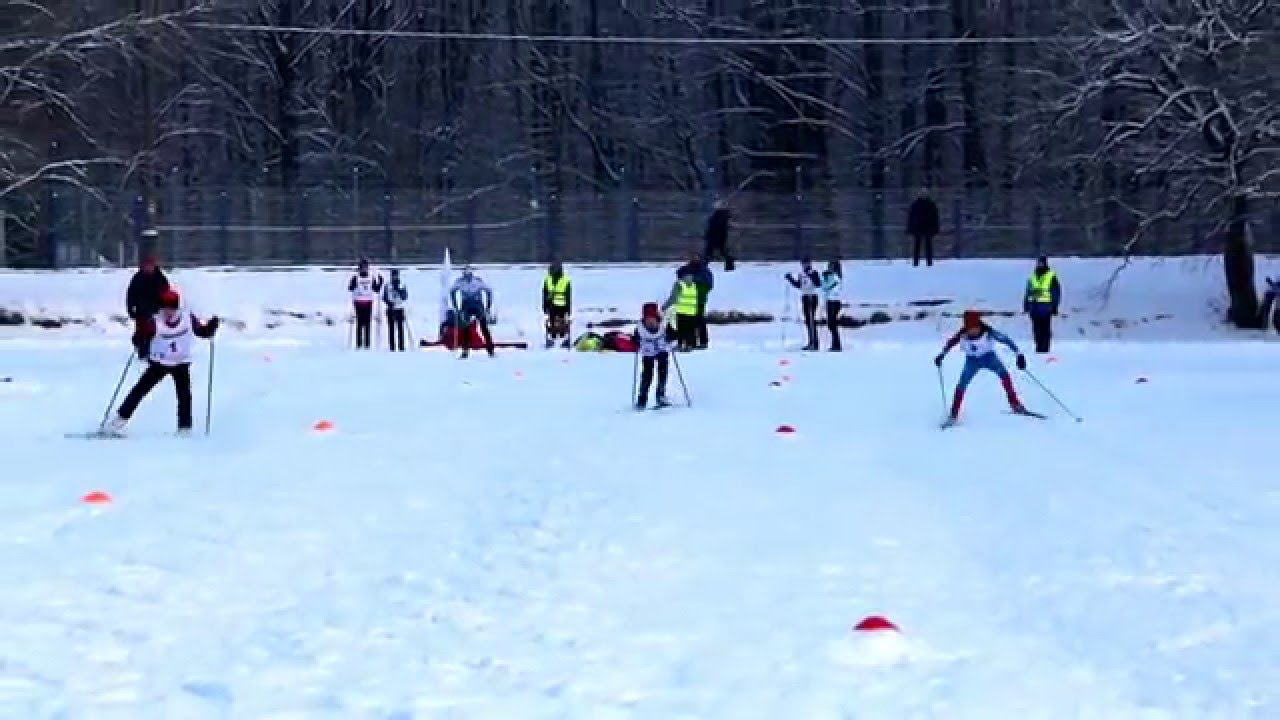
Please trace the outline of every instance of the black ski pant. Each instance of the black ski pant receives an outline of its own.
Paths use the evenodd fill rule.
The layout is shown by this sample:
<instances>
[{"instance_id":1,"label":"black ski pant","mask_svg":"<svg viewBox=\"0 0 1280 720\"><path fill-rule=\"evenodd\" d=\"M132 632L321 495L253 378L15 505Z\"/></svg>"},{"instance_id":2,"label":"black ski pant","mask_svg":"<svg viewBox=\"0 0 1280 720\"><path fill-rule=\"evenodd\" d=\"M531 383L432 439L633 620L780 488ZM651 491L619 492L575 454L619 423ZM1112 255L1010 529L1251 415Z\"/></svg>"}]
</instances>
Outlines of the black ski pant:
<instances>
[{"instance_id":1,"label":"black ski pant","mask_svg":"<svg viewBox=\"0 0 1280 720\"><path fill-rule=\"evenodd\" d=\"M695 347L699 349L706 349L709 345L709 337L706 316L706 306L708 294L700 290L698 298L695 333Z\"/></svg>"},{"instance_id":2,"label":"black ski pant","mask_svg":"<svg viewBox=\"0 0 1280 720\"><path fill-rule=\"evenodd\" d=\"M931 234L919 234L913 236L913 266L919 266L922 249L928 266L932 266L933 262L933 240L934 236Z\"/></svg>"},{"instance_id":3,"label":"black ski pant","mask_svg":"<svg viewBox=\"0 0 1280 720\"><path fill-rule=\"evenodd\" d=\"M470 351L470 328L473 321L478 323L480 332L484 339L486 352L490 355L494 355L494 341L488 324L487 313L483 311L477 311L464 309L460 312L462 321L460 325L459 344L465 355Z\"/></svg>"},{"instance_id":4,"label":"black ski pant","mask_svg":"<svg viewBox=\"0 0 1280 720\"><path fill-rule=\"evenodd\" d=\"M543 309L547 316L547 335L549 340L562 339L567 339L569 331L568 323L569 307L562 307L550 306Z\"/></svg>"},{"instance_id":5,"label":"black ski pant","mask_svg":"<svg viewBox=\"0 0 1280 720\"><path fill-rule=\"evenodd\" d=\"M371 332L373 303L357 302L354 305L356 323L355 336L356 348L371 348Z\"/></svg>"},{"instance_id":6,"label":"black ski pant","mask_svg":"<svg viewBox=\"0 0 1280 720\"><path fill-rule=\"evenodd\" d=\"M831 350L839 352L842 348L839 327L839 322L842 305L840 301L831 300L826 303L827 320L827 324L831 334Z\"/></svg>"},{"instance_id":7,"label":"black ski pant","mask_svg":"<svg viewBox=\"0 0 1280 720\"><path fill-rule=\"evenodd\" d=\"M817 311L819 306L819 297L816 295L804 295L802 298L802 308L808 339L805 350L819 350Z\"/></svg>"},{"instance_id":8,"label":"black ski pant","mask_svg":"<svg viewBox=\"0 0 1280 720\"><path fill-rule=\"evenodd\" d=\"M126 420L131 418L140 403L165 376L172 376L177 398L178 428L189 430L192 426L192 402L190 368L190 364L182 364L174 366L167 366L157 363L151 363L125 398L118 411L119 416Z\"/></svg>"},{"instance_id":9,"label":"black ski pant","mask_svg":"<svg viewBox=\"0 0 1280 720\"><path fill-rule=\"evenodd\" d=\"M661 399L665 399L669 368L669 353L662 353L655 356L648 356L642 357L642 366L639 395L637 401L647 401L649 392L654 376L655 364L657 368L657 379L656 396Z\"/></svg>"},{"instance_id":10,"label":"black ski pant","mask_svg":"<svg viewBox=\"0 0 1280 720\"><path fill-rule=\"evenodd\" d=\"M387 312L387 333L391 352L401 351L405 351L405 312L404 308L394 308L388 307Z\"/></svg>"},{"instance_id":11,"label":"black ski pant","mask_svg":"<svg viewBox=\"0 0 1280 720\"><path fill-rule=\"evenodd\" d=\"M1037 353L1046 353L1050 352L1052 333L1051 327L1052 315L1047 312L1031 312L1032 331Z\"/></svg>"},{"instance_id":12,"label":"black ski pant","mask_svg":"<svg viewBox=\"0 0 1280 720\"><path fill-rule=\"evenodd\" d=\"M697 314L689 315L676 314L676 336L678 349L682 351L691 350L697 346L697 340L698 318Z\"/></svg>"}]
</instances>

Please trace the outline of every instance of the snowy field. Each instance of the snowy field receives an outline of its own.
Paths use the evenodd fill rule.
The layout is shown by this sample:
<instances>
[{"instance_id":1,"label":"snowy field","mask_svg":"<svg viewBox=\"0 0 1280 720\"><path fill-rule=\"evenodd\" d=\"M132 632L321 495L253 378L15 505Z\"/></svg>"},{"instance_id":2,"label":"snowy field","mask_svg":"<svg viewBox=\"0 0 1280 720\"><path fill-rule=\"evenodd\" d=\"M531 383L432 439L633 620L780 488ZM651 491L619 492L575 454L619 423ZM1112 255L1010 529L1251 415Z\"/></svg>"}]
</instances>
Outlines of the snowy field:
<instances>
[{"instance_id":1,"label":"snowy field","mask_svg":"<svg viewBox=\"0 0 1280 720\"><path fill-rule=\"evenodd\" d=\"M1023 374L1015 378L1024 400L1048 421L1006 415L995 378L978 376L957 429L939 432L940 391L931 359L954 320L937 311L1017 310L1026 262L949 263L929 271L891 265L849 266L849 302L901 311L920 299L953 299L922 320L845 331L846 353L803 355L783 346L780 324L712 329L713 350L680 357L695 406L638 414L628 409L632 357L534 350L461 362L443 351L356 354L344 348L342 273L177 272L192 305L238 319L244 329L219 335L212 436L176 440L169 383L144 402L125 441L65 439L96 426L127 353L126 331L114 323L127 273L0 273L0 307L93 322L60 329L0 328L0 575L0 718L346 718L411 719L1280 718L1280 479L1277 475L1280 345L1275 337L1220 329L1220 269L1211 260L1140 262L1125 271L1107 304L1099 292L1115 262L1059 261L1068 301L1054 359L1032 358L1032 370L1086 419L1074 424ZM667 289L670 268L574 270L577 302L624 316ZM783 312L778 266L721 274L711 308ZM492 269L503 333L536 341L536 270ZM423 332L435 319L435 271L409 272ZM194 367L197 426L203 424L207 356L201 347ZM887 616L902 632L852 633L866 615ZM1021 317L994 321L1027 347L1028 323ZM91 491L110 493L109 505L80 502ZM953 352L945 371L953 382L960 362Z\"/></svg>"}]
</instances>

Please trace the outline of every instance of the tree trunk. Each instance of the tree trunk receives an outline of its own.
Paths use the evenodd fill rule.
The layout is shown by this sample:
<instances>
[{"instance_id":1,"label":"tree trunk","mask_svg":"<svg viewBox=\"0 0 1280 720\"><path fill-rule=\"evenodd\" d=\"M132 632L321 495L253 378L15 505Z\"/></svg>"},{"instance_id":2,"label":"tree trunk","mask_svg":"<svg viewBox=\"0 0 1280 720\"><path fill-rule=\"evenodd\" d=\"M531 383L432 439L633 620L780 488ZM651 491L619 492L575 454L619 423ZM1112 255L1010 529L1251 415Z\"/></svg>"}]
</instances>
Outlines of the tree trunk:
<instances>
[{"instance_id":1,"label":"tree trunk","mask_svg":"<svg viewBox=\"0 0 1280 720\"><path fill-rule=\"evenodd\" d=\"M1247 230L1247 197L1238 196L1233 199L1231 206L1231 221L1228 228L1224 250L1224 267L1228 292L1230 296L1230 307L1227 319L1238 327L1253 329L1262 327L1255 285L1255 274L1253 250L1250 245Z\"/></svg>"}]
</instances>

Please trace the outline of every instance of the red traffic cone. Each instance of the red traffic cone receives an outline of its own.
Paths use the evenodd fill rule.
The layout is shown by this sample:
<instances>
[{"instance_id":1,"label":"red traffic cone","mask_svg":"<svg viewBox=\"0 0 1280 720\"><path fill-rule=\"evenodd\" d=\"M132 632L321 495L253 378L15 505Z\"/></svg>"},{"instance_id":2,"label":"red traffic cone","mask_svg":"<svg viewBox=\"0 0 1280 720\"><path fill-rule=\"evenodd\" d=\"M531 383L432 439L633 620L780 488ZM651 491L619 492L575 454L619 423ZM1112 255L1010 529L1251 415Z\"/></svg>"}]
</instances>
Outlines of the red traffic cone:
<instances>
[{"instance_id":1,"label":"red traffic cone","mask_svg":"<svg viewBox=\"0 0 1280 720\"><path fill-rule=\"evenodd\" d=\"M313 432L322 433L333 431L335 427L334 423L328 420L320 420L313 425Z\"/></svg>"},{"instance_id":2,"label":"red traffic cone","mask_svg":"<svg viewBox=\"0 0 1280 720\"><path fill-rule=\"evenodd\" d=\"M873 615L864 618L853 627L854 631L863 632L874 632L887 631L900 632L899 628L892 622L883 616Z\"/></svg>"},{"instance_id":3,"label":"red traffic cone","mask_svg":"<svg viewBox=\"0 0 1280 720\"><path fill-rule=\"evenodd\" d=\"M100 505L110 504L112 500L111 496L107 493L102 491L92 491L82 497L82 501L87 504Z\"/></svg>"},{"instance_id":4,"label":"red traffic cone","mask_svg":"<svg viewBox=\"0 0 1280 720\"><path fill-rule=\"evenodd\" d=\"M788 436L793 435L796 433L794 426L784 424L777 427L775 432L780 435Z\"/></svg>"}]
</instances>

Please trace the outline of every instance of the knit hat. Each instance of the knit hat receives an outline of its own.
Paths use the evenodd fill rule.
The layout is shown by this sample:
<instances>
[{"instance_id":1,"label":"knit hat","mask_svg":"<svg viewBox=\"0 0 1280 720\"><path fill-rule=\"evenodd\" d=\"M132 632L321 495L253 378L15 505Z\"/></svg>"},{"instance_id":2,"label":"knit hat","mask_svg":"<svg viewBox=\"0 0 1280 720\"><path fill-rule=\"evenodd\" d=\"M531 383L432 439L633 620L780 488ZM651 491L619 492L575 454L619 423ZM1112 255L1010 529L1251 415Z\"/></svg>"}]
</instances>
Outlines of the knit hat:
<instances>
[{"instance_id":1,"label":"knit hat","mask_svg":"<svg viewBox=\"0 0 1280 720\"><path fill-rule=\"evenodd\" d=\"M963 314L963 326L965 330L981 327L982 323L981 314L978 310L966 310Z\"/></svg>"},{"instance_id":2,"label":"knit hat","mask_svg":"<svg viewBox=\"0 0 1280 720\"><path fill-rule=\"evenodd\" d=\"M660 313L658 304L654 302L646 302L642 307L642 319L657 319L660 317Z\"/></svg>"},{"instance_id":3,"label":"knit hat","mask_svg":"<svg viewBox=\"0 0 1280 720\"><path fill-rule=\"evenodd\" d=\"M181 302L181 298L178 292L170 288L163 291L160 296L160 308L179 309Z\"/></svg>"}]
</instances>

